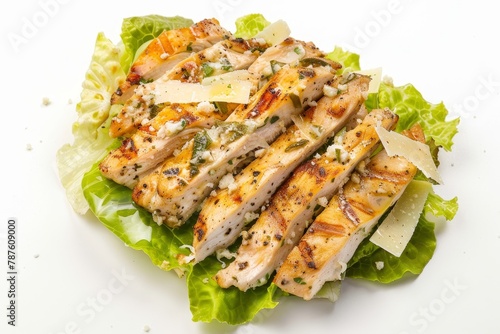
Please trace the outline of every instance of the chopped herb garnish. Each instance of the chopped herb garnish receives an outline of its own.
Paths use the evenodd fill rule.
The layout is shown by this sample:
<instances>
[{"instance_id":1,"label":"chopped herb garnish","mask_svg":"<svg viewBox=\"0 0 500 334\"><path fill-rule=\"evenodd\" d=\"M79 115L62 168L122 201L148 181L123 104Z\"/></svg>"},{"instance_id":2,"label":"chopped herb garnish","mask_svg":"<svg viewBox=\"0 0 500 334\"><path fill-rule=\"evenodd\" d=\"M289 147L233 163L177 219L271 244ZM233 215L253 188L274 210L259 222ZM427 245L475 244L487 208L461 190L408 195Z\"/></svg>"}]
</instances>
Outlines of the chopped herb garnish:
<instances>
[{"instance_id":1,"label":"chopped herb garnish","mask_svg":"<svg viewBox=\"0 0 500 334\"><path fill-rule=\"evenodd\" d=\"M304 285L306 284L304 280L300 277L296 277L292 279L295 280L293 281L299 284Z\"/></svg>"},{"instance_id":2,"label":"chopped herb garnish","mask_svg":"<svg viewBox=\"0 0 500 334\"><path fill-rule=\"evenodd\" d=\"M198 166L205 161L202 158L203 152L205 152L208 148L212 142L212 141L208 134L206 130L204 130L196 133L193 140L194 140L192 155L190 162L190 175L192 176L197 175L199 171Z\"/></svg>"},{"instance_id":3,"label":"chopped herb garnish","mask_svg":"<svg viewBox=\"0 0 500 334\"><path fill-rule=\"evenodd\" d=\"M313 66L317 65L318 66L329 66L330 64L329 62L323 59L319 58L305 58L301 60L300 61L300 65L306 67L311 65Z\"/></svg>"},{"instance_id":4,"label":"chopped herb garnish","mask_svg":"<svg viewBox=\"0 0 500 334\"><path fill-rule=\"evenodd\" d=\"M205 63L202 64L202 69L204 77L208 77L212 75L214 71L214 67L213 69L209 64Z\"/></svg>"},{"instance_id":5,"label":"chopped herb garnish","mask_svg":"<svg viewBox=\"0 0 500 334\"><path fill-rule=\"evenodd\" d=\"M181 68L182 75L184 79L186 79L190 77L190 75L189 71L185 68Z\"/></svg>"},{"instance_id":6,"label":"chopped herb garnish","mask_svg":"<svg viewBox=\"0 0 500 334\"><path fill-rule=\"evenodd\" d=\"M249 129L245 124L237 122L216 122L216 126L220 128L223 135L226 143L230 143L233 142L249 132Z\"/></svg>"},{"instance_id":7,"label":"chopped herb garnish","mask_svg":"<svg viewBox=\"0 0 500 334\"><path fill-rule=\"evenodd\" d=\"M295 108L301 108L302 106L302 104L300 100L299 96L293 93L292 92L289 96Z\"/></svg>"},{"instance_id":8,"label":"chopped herb garnish","mask_svg":"<svg viewBox=\"0 0 500 334\"><path fill-rule=\"evenodd\" d=\"M346 75L344 75L339 83L339 84L344 85L348 83L354 79L358 76L358 74L351 72Z\"/></svg>"},{"instance_id":9,"label":"chopped herb garnish","mask_svg":"<svg viewBox=\"0 0 500 334\"><path fill-rule=\"evenodd\" d=\"M154 79L146 79L141 77L140 82L141 84L145 84L150 83L154 81Z\"/></svg>"},{"instance_id":10,"label":"chopped herb garnish","mask_svg":"<svg viewBox=\"0 0 500 334\"><path fill-rule=\"evenodd\" d=\"M228 111L227 102L214 102L216 108L218 112L224 115L228 113Z\"/></svg>"},{"instance_id":11,"label":"chopped herb garnish","mask_svg":"<svg viewBox=\"0 0 500 334\"><path fill-rule=\"evenodd\" d=\"M335 151L335 156L337 161L340 162L341 160L341 150L338 148L336 148Z\"/></svg>"},{"instance_id":12,"label":"chopped herb garnish","mask_svg":"<svg viewBox=\"0 0 500 334\"><path fill-rule=\"evenodd\" d=\"M295 53L299 55L302 53L301 48L297 47L295 47L294 50Z\"/></svg>"},{"instance_id":13,"label":"chopped herb garnish","mask_svg":"<svg viewBox=\"0 0 500 334\"><path fill-rule=\"evenodd\" d=\"M272 116L270 120L270 124L274 124L275 122L279 120L280 117L278 116ZM266 120L267 122L267 117Z\"/></svg>"},{"instance_id":14,"label":"chopped herb garnish","mask_svg":"<svg viewBox=\"0 0 500 334\"><path fill-rule=\"evenodd\" d=\"M227 58L224 58L220 60L221 66L222 64L221 69L225 71L231 71L233 67L232 65Z\"/></svg>"},{"instance_id":15,"label":"chopped herb garnish","mask_svg":"<svg viewBox=\"0 0 500 334\"><path fill-rule=\"evenodd\" d=\"M306 139L302 139L288 146L285 150L285 152L288 152L303 146L307 144L310 141Z\"/></svg>"},{"instance_id":16,"label":"chopped herb garnish","mask_svg":"<svg viewBox=\"0 0 500 334\"><path fill-rule=\"evenodd\" d=\"M274 74L285 65L285 63L279 62L275 60L271 60L270 63L271 69L273 74Z\"/></svg>"}]
</instances>

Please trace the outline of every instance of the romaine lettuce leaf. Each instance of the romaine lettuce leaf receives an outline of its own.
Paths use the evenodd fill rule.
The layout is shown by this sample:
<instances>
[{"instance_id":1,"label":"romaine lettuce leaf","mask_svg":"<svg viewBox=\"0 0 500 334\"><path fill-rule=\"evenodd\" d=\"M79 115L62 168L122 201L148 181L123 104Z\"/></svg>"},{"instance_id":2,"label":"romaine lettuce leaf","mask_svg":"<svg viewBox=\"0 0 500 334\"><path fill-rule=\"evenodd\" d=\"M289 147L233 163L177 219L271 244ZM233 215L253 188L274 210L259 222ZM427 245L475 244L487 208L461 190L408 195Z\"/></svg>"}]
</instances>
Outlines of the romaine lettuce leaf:
<instances>
[{"instance_id":1,"label":"romaine lettuce leaf","mask_svg":"<svg viewBox=\"0 0 500 334\"><path fill-rule=\"evenodd\" d=\"M188 222L181 228L173 230L164 225L159 226L152 218L151 214L144 209L136 205L131 199L132 190L103 177L96 163L90 171L85 174L82 181L82 187L85 198L89 204L92 212L102 223L128 246L134 249L140 250L147 254L153 263L165 270L177 269L188 270L188 266L179 261L179 256L189 256L189 249L179 248L183 245L191 245L193 236L192 223Z\"/></svg>"},{"instance_id":2,"label":"romaine lettuce leaf","mask_svg":"<svg viewBox=\"0 0 500 334\"><path fill-rule=\"evenodd\" d=\"M122 28L121 37L124 47L124 52L121 59L121 64L124 71L128 71L129 68L136 54L136 51L146 42L156 38L159 34L165 30L177 29L179 28L188 27L194 23L191 19L178 16L170 17L166 17L159 15L146 15L148 16L133 17L125 18L122 23Z\"/></svg>"},{"instance_id":3,"label":"romaine lettuce leaf","mask_svg":"<svg viewBox=\"0 0 500 334\"><path fill-rule=\"evenodd\" d=\"M336 46L332 52L328 53L326 57L331 60L335 61L341 64L342 68L338 70L338 73L341 74L345 72L351 72L360 70L359 55L348 51L344 51L341 47Z\"/></svg>"},{"instance_id":4,"label":"romaine lettuce leaf","mask_svg":"<svg viewBox=\"0 0 500 334\"><path fill-rule=\"evenodd\" d=\"M432 192L428 196L423 212L416 227L415 231L409 243L401 256L398 258L374 244L370 242L368 237L362 242L348 264L347 277L365 279L385 283L389 283L399 279L403 278L406 273L420 274L432 257L436 246L436 239L434 231L434 223L427 219L427 213L431 213L434 217L441 217L448 221L453 219L458 209L457 197L447 201L436 194ZM377 263L383 263L383 269L377 269ZM380 221L384 220L383 216Z\"/></svg>"},{"instance_id":5,"label":"romaine lettuce leaf","mask_svg":"<svg viewBox=\"0 0 500 334\"><path fill-rule=\"evenodd\" d=\"M263 286L243 292L235 287L224 289L218 286L213 277L221 268L221 263L212 256L194 266L192 271L187 276L187 280L190 302L190 307L193 317L193 321L197 321L210 322L214 320L233 325L249 322L260 310L275 308L278 304L277 299L281 291L273 284Z\"/></svg>"},{"instance_id":6,"label":"romaine lettuce leaf","mask_svg":"<svg viewBox=\"0 0 500 334\"><path fill-rule=\"evenodd\" d=\"M121 52L104 34L100 33L96 39L94 52L82 86L81 99L76 108L78 114L78 118L72 129L74 140L73 144L66 144L58 150L56 157L57 165L61 182L66 190L67 197L74 210L83 215L88 209L88 205L83 196L81 185L83 174L97 161L103 158L113 140L109 137L106 124L110 121L112 112L110 104L110 98L115 89L125 78L125 74L121 69L119 61Z\"/></svg>"},{"instance_id":7,"label":"romaine lettuce leaf","mask_svg":"<svg viewBox=\"0 0 500 334\"><path fill-rule=\"evenodd\" d=\"M250 14L244 16L237 19L235 23L236 26L235 37L239 37L247 39L253 37L271 23L266 20L262 14Z\"/></svg>"},{"instance_id":8,"label":"romaine lettuce leaf","mask_svg":"<svg viewBox=\"0 0 500 334\"><path fill-rule=\"evenodd\" d=\"M454 217L458 210L458 199L459 198L455 197L450 200L445 200L437 194L433 192L429 194L426 204L424 208L424 215L426 216L430 215L436 217L442 217L448 221L451 221Z\"/></svg>"},{"instance_id":9,"label":"romaine lettuce leaf","mask_svg":"<svg viewBox=\"0 0 500 334\"><path fill-rule=\"evenodd\" d=\"M363 241L358 250L349 263L347 271L347 276L353 278L359 278L386 283L392 282L401 278L408 272L415 274L420 274L433 255L436 245L436 240L434 232L434 224L421 217L419 222L411 239L401 256L397 257L370 242L368 238ZM378 263L382 268L378 270L377 265Z\"/></svg>"},{"instance_id":10,"label":"romaine lettuce leaf","mask_svg":"<svg viewBox=\"0 0 500 334\"><path fill-rule=\"evenodd\" d=\"M459 117L452 120L446 120L448 112L443 103L433 104L425 100L422 95L413 85L409 84L399 87L395 87L390 84L381 82L378 94L371 94L365 104L369 110L376 108L389 108L395 112L400 118L397 125L396 131L400 132L405 129L408 129L417 122L422 126L427 141L432 139L436 145L444 148L445 150L450 151L453 144L453 138L458 131Z\"/></svg>"}]
</instances>

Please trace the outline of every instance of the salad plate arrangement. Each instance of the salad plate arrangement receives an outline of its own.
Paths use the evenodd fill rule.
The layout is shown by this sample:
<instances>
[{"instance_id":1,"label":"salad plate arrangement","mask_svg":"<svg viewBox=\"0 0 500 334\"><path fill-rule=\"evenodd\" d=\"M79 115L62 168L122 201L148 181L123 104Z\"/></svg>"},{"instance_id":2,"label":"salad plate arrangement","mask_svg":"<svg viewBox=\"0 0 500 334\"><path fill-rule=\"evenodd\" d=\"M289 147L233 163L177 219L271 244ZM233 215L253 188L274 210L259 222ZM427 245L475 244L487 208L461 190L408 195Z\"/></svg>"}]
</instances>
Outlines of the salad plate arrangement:
<instances>
[{"instance_id":1,"label":"salad plate arrangement","mask_svg":"<svg viewBox=\"0 0 500 334\"><path fill-rule=\"evenodd\" d=\"M102 32L97 36L94 53L84 81L73 130L74 141L58 150L59 175L75 212L83 214L88 210L129 247L144 252L155 266L174 272L186 281L193 321L217 321L235 325L251 321L261 310L273 308L292 294L307 300L314 298L338 299L343 278L347 277L387 284L422 272L433 255L436 245L434 222L437 218L451 221L458 209L458 198L444 199L432 187L440 182L438 152L451 150L459 119L448 120L446 106L428 102L412 84L395 87L389 77L382 79L381 70L361 69L359 56L340 47L320 51L312 41L295 40L285 21L268 22L261 14L252 14L237 19L235 32L228 31L213 18L195 22L188 18L153 15L123 19L121 43L115 45Z\"/></svg>"}]
</instances>

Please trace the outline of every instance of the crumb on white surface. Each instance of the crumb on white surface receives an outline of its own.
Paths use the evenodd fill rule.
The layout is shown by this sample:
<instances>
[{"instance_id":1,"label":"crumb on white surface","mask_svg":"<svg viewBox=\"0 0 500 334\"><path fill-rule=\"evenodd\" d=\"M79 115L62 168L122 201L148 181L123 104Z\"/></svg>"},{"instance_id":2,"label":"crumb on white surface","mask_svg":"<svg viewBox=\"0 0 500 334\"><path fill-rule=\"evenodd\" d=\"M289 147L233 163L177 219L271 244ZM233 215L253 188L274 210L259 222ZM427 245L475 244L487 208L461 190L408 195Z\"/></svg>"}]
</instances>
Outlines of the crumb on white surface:
<instances>
[{"instance_id":1,"label":"crumb on white surface","mask_svg":"<svg viewBox=\"0 0 500 334\"><path fill-rule=\"evenodd\" d=\"M44 97L42 100L42 104L43 106L47 106L51 104L51 100L47 97Z\"/></svg>"},{"instance_id":2,"label":"crumb on white surface","mask_svg":"<svg viewBox=\"0 0 500 334\"><path fill-rule=\"evenodd\" d=\"M28 143L26 146L26 150L29 151L33 150L33 149L32 145Z\"/></svg>"},{"instance_id":3,"label":"crumb on white surface","mask_svg":"<svg viewBox=\"0 0 500 334\"><path fill-rule=\"evenodd\" d=\"M149 327L151 326L145 325L143 329L144 332L150 332L151 328Z\"/></svg>"},{"instance_id":4,"label":"crumb on white surface","mask_svg":"<svg viewBox=\"0 0 500 334\"><path fill-rule=\"evenodd\" d=\"M34 254L33 257L35 258L39 258L39 254Z\"/></svg>"}]
</instances>

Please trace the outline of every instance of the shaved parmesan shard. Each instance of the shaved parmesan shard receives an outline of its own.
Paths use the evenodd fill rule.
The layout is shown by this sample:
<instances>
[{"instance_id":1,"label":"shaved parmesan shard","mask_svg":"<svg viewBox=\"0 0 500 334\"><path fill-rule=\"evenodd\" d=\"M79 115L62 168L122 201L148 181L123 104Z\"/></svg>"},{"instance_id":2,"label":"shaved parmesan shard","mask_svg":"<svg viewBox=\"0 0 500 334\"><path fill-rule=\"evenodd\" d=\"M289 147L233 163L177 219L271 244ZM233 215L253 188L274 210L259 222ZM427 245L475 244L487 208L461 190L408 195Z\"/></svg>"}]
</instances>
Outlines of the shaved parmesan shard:
<instances>
[{"instance_id":1,"label":"shaved parmesan shard","mask_svg":"<svg viewBox=\"0 0 500 334\"><path fill-rule=\"evenodd\" d=\"M368 76L372 79L371 80L369 84L369 88L367 92L368 94L373 93L378 93L379 87L382 80L382 68L381 67L377 68L357 71L354 73L356 73Z\"/></svg>"},{"instance_id":2,"label":"shaved parmesan shard","mask_svg":"<svg viewBox=\"0 0 500 334\"><path fill-rule=\"evenodd\" d=\"M389 156L400 156L405 158L412 163L423 172L424 175L441 184L443 183L435 165L428 145L411 139L394 131L389 131L377 125L376 130L378 135L386 151Z\"/></svg>"},{"instance_id":3,"label":"shaved parmesan shard","mask_svg":"<svg viewBox=\"0 0 500 334\"><path fill-rule=\"evenodd\" d=\"M236 81L252 81L252 76L248 70L236 70L233 71L209 77L203 78L202 85L209 85L218 83L231 84Z\"/></svg>"},{"instance_id":4,"label":"shaved parmesan shard","mask_svg":"<svg viewBox=\"0 0 500 334\"><path fill-rule=\"evenodd\" d=\"M225 102L245 104L249 102L250 93L253 86L252 82L238 80L222 82L213 82L212 84L204 85L196 83L188 83L175 80L172 80L157 84L154 90L156 104L167 102L174 103L194 103L207 101L214 102Z\"/></svg>"},{"instance_id":5,"label":"shaved parmesan shard","mask_svg":"<svg viewBox=\"0 0 500 334\"><path fill-rule=\"evenodd\" d=\"M395 256L399 257L406 247L413 234L430 191L432 190L432 184L428 182L413 180L407 187L402 195L396 203L391 211L375 232L370 238L371 242L377 245Z\"/></svg>"},{"instance_id":6,"label":"shaved parmesan shard","mask_svg":"<svg viewBox=\"0 0 500 334\"><path fill-rule=\"evenodd\" d=\"M282 20L279 20L266 27L255 36L255 38L262 38L268 43L272 45L276 45L282 42L290 36L291 31L289 27L286 22Z\"/></svg>"}]
</instances>

